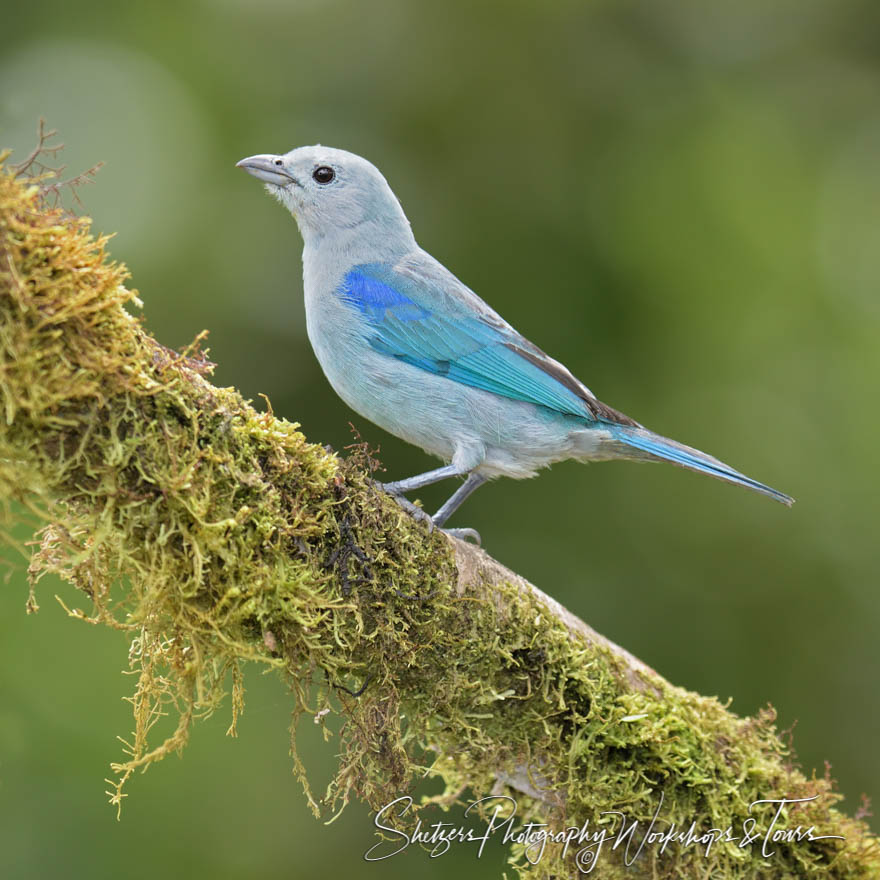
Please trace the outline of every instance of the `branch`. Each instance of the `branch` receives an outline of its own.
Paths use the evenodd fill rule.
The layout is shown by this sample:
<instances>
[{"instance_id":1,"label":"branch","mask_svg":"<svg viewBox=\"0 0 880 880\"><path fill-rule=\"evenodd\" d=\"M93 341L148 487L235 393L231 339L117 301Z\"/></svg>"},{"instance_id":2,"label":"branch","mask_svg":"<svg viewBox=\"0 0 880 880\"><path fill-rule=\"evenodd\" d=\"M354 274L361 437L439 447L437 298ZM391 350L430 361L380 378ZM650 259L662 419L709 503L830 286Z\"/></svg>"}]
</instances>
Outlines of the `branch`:
<instances>
[{"instance_id":1,"label":"branch","mask_svg":"<svg viewBox=\"0 0 880 880\"><path fill-rule=\"evenodd\" d=\"M338 715L341 757L335 778L322 798L312 794L294 746L294 760L314 811L335 814L355 795L378 809L410 789L427 771L444 779L447 794L433 800L449 806L463 795L516 794L521 819L611 829L614 809L647 826L661 802L660 827L739 830L750 815L766 828L774 810L750 808L760 798L808 799L785 808L775 828L814 827L814 834L845 837L774 842L772 859L764 861L760 846L647 847L631 869L623 868L623 848L603 851L597 876L872 878L880 867L880 849L862 821L841 815L829 776L804 776L774 730L772 709L743 720L712 699L677 688L480 550L426 529L373 487L371 458L361 448L345 461L304 437L296 425L255 410L234 390L214 387L206 377L212 367L196 347L179 355L150 338L126 309L140 306L123 267L105 258L105 239L90 237L87 223L46 205L36 180L4 171L0 157L0 495L10 517L26 508L44 521L29 569L34 586L47 571L59 574L86 594L92 609L71 614L127 631L138 682L133 696L134 730L111 783L110 798L119 805L131 773L184 746L193 721L217 708L231 685L232 733L243 706L242 664L249 660L279 669L296 693L295 722L305 711L326 729ZM548 849L535 872L546 876L575 873L574 850ZM169 713L177 722L169 737L156 737L156 726ZM518 845L511 858L526 867L526 851ZM580 869L589 867L589 850L580 852Z\"/></svg>"}]
</instances>

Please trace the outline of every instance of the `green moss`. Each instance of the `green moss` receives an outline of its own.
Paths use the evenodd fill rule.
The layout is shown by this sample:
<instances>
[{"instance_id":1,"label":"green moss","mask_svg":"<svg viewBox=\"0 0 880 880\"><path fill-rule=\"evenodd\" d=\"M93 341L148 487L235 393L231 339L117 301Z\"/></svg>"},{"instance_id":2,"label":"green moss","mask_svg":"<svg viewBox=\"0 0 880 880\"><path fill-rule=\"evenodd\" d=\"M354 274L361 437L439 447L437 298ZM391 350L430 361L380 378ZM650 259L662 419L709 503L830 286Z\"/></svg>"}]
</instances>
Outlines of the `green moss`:
<instances>
[{"instance_id":1,"label":"green moss","mask_svg":"<svg viewBox=\"0 0 880 880\"><path fill-rule=\"evenodd\" d=\"M518 585L491 581L461 584L454 554L445 536L429 533L371 485L369 455L362 449L345 461L306 440L296 425L255 410L232 389L214 388L205 378L211 367L197 349L178 355L152 340L124 307L140 308L123 266L107 260L104 240L90 237L87 223L44 206L40 180L23 180L0 168L0 498L23 501L45 521L30 570L35 586L46 572L58 573L87 594L92 607L78 616L123 629L131 639L130 663L139 674L133 698L134 729L110 785L111 800L119 805L131 774L184 745L193 721L215 710L231 688L232 732L243 707L242 665L246 660L277 668L294 689L297 719L306 712L325 722L328 711L342 716L339 770L323 797L312 794L294 747L294 762L315 812L331 818L354 796L378 808L406 791L426 770L445 779L446 795L434 801L447 807L470 790L481 796L516 783L520 815L564 827L620 809L632 820L650 821L663 793L662 820L703 828L740 826L757 798L820 796L789 812L784 820L848 838L784 846L768 865L752 850L719 845L706 856L692 849L650 850L636 874L689 877L877 877L880 853L863 824L837 813L830 779L803 777L774 731L772 711L743 721L712 699L685 692L646 672L633 683L620 656L565 627L536 596ZM554 876L574 870L555 848L533 870L535 876ZM632 876L617 853L602 863L602 877ZM170 737L156 737L156 722L169 713L178 721ZM527 864L521 846L513 856L520 868Z\"/></svg>"}]
</instances>

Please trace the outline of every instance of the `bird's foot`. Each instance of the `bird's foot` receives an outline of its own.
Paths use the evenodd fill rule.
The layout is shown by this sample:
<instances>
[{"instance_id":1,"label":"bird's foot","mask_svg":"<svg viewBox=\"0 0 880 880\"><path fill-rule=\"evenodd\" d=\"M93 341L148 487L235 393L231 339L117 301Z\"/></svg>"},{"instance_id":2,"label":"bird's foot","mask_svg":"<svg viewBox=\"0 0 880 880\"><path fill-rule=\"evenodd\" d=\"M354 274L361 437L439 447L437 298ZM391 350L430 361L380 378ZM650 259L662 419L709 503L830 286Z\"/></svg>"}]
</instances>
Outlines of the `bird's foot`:
<instances>
[{"instance_id":1,"label":"bird's foot","mask_svg":"<svg viewBox=\"0 0 880 880\"><path fill-rule=\"evenodd\" d=\"M420 507L409 500L402 494L395 483L383 483L376 481L375 485L379 490L383 491L391 496L401 508L411 515L414 519L429 523L429 531L433 530L434 522L432 517Z\"/></svg>"},{"instance_id":2,"label":"bird's foot","mask_svg":"<svg viewBox=\"0 0 880 880\"><path fill-rule=\"evenodd\" d=\"M390 495L400 507L418 521L427 523L429 534L436 527L450 536L464 540L470 540L478 546L481 546L481 535L473 528L459 528L445 529L420 507L410 501L402 494L397 483L383 483L376 481L375 486Z\"/></svg>"},{"instance_id":3,"label":"bird's foot","mask_svg":"<svg viewBox=\"0 0 880 880\"><path fill-rule=\"evenodd\" d=\"M400 498L406 490L404 485L405 481L396 481L384 483L375 480L375 485L382 490L396 498Z\"/></svg>"},{"instance_id":4,"label":"bird's foot","mask_svg":"<svg viewBox=\"0 0 880 880\"><path fill-rule=\"evenodd\" d=\"M477 546L481 546L481 537L479 532L472 528L459 528L441 529L444 533L451 536L465 541L470 540Z\"/></svg>"}]
</instances>

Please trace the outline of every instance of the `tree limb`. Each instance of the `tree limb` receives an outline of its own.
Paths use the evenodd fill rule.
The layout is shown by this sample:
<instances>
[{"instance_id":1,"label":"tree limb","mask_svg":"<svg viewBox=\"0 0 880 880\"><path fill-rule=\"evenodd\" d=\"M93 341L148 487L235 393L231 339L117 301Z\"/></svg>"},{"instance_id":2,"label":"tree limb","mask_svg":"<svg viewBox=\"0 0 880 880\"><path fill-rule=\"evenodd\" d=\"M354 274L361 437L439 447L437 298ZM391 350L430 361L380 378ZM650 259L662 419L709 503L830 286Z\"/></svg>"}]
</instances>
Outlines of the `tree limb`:
<instances>
[{"instance_id":1,"label":"tree limb","mask_svg":"<svg viewBox=\"0 0 880 880\"><path fill-rule=\"evenodd\" d=\"M185 744L192 721L216 709L231 681L232 732L243 705L242 663L250 660L279 668L294 689L297 709L322 724L340 716L341 758L336 776L323 798L312 794L294 746L294 760L315 812L337 812L354 794L378 809L408 790L426 770L445 779L447 805L469 788L476 796L516 793L520 817L562 828L590 821L590 829L612 828L617 810L646 829L661 802L660 827L739 830L751 815L765 828L774 811L751 807L759 799L808 799L786 808L775 827L845 837L775 842L766 861L759 846L647 847L630 868L609 842L595 865L595 877L878 877L880 849L862 821L839 813L830 777L805 777L774 730L772 709L742 720L716 701L670 685L649 667L593 630L552 599L477 548L428 531L373 486L371 457L361 448L345 461L306 439L296 425L255 410L232 389L215 388L205 377L212 367L196 349L178 355L154 341L125 309L139 305L124 268L105 259L104 240L90 238L87 222L46 206L44 181L3 171L0 157L0 495L10 517L27 507L46 522L29 570L34 584L48 571L59 574L90 597L92 609L75 615L123 629L131 639L130 661L140 675L132 700L135 728L109 791L117 804L130 774ZM588 869L590 855L549 849L533 873L550 877ZM154 724L169 711L179 719L173 733L156 744ZM518 845L511 858L527 868L525 848Z\"/></svg>"}]
</instances>

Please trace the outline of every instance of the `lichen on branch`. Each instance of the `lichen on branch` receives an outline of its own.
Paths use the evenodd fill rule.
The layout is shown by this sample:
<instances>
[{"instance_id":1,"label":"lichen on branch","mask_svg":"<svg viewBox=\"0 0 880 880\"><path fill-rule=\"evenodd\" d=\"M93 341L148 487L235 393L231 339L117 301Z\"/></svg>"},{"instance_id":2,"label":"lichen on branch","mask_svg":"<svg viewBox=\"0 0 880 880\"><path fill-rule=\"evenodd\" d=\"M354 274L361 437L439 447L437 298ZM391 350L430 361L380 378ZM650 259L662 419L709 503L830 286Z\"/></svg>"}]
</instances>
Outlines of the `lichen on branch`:
<instances>
[{"instance_id":1,"label":"lichen on branch","mask_svg":"<svg viewBox=\"0 0 880 880\"><path fill-rule=\"evenodd\" d=\"M135 725L108 792L118 805L131 773L184 746L193 721L218 709L229 689L233 730L243 707L242 669L247 660L278 669L292 688L295 719L308 712L319 723L341 716L338 772L323 797L312 793L294 744L294 762L315 812L331 817L355 795L377 809L409 790L426 771L443 778L447 794L435 801L448 807L465 793L515 792L522 817L561 826L599 821L603 811L622 810L630 819L649 822L662 795L662 820L707 829L741 825L758 798L818 796L786 811L783 827L816 825L816 833L847 838L779 845L771 864L754 851L719 844L707 855L695 849L649 850L632 870L611 856L596 877L877 877L880 853L863 822L842 815L830 778L804 776L775 732L771 710L742 720L716 701L674 687L478 550L429 531L372 486L370 456L361 448L346 460L307 440L296 425L251 407L236 391L209 384L210 364L197 346L177 354L152 339L134 314L141 307L124 267L107 259L106 239L90 236L89 224L45 203L46 178L13 171L0 160L0 495L8 519L28 510L43 521L29 571L38 595L41 576L55 572L83 592L91 607L72 614L125 631L137 684L131 699ZM535 877L572 873L575 867L553 850L531 871ZM158 736L157 722L169 715L176 721L168 735ZM525 871L524 850L515 847L511 858Z\"/></svg>"}]
</instances>

